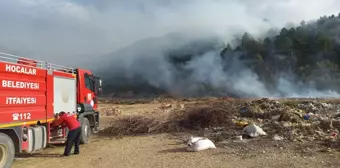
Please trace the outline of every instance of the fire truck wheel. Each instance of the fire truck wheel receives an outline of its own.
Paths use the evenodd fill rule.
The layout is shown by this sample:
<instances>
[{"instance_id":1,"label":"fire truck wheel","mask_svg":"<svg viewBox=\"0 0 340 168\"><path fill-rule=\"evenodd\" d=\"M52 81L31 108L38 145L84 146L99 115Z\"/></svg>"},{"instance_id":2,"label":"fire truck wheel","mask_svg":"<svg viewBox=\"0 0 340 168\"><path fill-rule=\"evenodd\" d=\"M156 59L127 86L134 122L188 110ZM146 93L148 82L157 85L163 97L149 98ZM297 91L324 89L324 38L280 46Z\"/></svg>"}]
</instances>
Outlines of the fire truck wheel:
<instances>
[{"instance_id":1,"label":"fire truck wheel","mask_svg":"<svg viewBox=\"0 0 340 168\"><path fill-rule=\"evenodd\" d=\"M88 143L88 139L90 135L91 130L89 121L87 118L82 118L81 121L81 132L80 143L82 144L86 144Z\"/></svg>"},{"instance_id":2,"label":"fire truck wheel","mask_svg":"<svg viewBox=\"0 0 340 168\"><path fill-rule=\"evenodd\" d=\"M3 168L10 168L12 165L14 158L15 152L15 148L13 142L10 137L5 134L1 133L0 134L0 167Z\"/></svg>"}]
</instances>

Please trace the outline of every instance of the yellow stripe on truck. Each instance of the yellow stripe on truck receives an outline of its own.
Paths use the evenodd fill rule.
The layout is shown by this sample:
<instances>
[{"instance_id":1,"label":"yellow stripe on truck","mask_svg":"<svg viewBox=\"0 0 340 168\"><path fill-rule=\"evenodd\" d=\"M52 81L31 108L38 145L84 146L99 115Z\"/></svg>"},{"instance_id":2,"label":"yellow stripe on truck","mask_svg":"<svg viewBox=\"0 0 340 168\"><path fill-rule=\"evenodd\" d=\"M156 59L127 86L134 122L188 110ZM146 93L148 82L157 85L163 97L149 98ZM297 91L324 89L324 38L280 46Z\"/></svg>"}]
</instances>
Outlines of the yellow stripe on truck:
<instances>
[{"instance_id":1,"label":"yellow stripe on truck","mask_svg":"<svg viewBox=\"0 0 340 168\"><path fill-rule=\"evenodd\" d=\"M36 124L40 121L40 123L45 123L50 122L54 120L54 118L50 119L44 120L38 120L23 122L19 122L4 124L0 124L0 128L5 128L19 126L25 125L29 125Z\"/></svg>"}]
</instances>

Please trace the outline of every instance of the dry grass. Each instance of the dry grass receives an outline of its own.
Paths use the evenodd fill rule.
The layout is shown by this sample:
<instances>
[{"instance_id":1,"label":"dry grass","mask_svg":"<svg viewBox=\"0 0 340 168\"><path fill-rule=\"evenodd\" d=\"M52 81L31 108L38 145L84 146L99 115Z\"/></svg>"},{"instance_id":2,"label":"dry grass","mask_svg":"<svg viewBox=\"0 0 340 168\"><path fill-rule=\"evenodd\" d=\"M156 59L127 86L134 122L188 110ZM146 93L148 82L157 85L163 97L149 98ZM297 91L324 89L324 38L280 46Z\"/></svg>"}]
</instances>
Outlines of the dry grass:
<instances>
[{"instance_id":1,"label":"dry grass","mask_svg":"<svg viewBox=\"0 0 340 168\"><path fill-rule=\"evenodd\" d=\"M176 106L168 111L164 111L163 107L161 112L155 113L150 113L146 115L137 115L127 116L125 115L118 117L109 124L109 126L101 131L101 135L114 135L118 136L127 135L132 135L150 133L158 133L181 132L187 130L199 130L203 128L210 127L225 126L229 126L233 125L232 121L233 117L238 114L239 108L236 101L221 101L204 102L197 102L189 104L186 104L186 106ZM170 108L173 105L166 105Z\"/></svg>"}]
</instances>

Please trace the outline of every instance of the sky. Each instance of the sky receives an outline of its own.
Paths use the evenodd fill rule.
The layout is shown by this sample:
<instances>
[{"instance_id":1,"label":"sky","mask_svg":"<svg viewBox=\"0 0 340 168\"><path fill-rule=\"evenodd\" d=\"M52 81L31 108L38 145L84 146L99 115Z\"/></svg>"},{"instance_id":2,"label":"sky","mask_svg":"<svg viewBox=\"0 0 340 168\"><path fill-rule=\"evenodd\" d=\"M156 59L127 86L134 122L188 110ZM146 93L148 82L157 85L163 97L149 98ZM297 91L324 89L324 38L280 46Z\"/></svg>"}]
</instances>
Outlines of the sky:
<instances>
[{"instance_id":1,"label":"sky","mask_svg":"<svg viewBox=\"0 0 340 168\"><path fill-rule=\"evenodd\" d=\"M217 33L227 41L231 38L234 33L246 31L256 34L262 32L270 27L281 27L290 22L297 24L302 20L309 20L316 19L323 15L338 14L340 10L340 1L333 0L235 0L0 0L0 51L7 52L69 66L87 66L91 64L85 64L106 54L114 52L120 48L142 39L161 36L171 32L194 31L202 30Z\"/></svg>"}]
</instances>

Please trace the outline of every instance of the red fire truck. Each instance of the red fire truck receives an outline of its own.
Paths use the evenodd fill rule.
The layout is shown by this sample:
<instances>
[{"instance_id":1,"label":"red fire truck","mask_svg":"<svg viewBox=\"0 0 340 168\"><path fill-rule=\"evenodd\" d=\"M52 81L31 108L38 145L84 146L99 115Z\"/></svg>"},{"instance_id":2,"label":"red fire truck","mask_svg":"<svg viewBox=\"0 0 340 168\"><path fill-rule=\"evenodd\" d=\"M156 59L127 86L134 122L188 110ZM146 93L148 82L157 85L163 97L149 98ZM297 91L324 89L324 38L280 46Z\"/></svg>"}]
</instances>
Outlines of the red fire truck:
<instances>
[{"instance_id":1,"label":"red fire truck","mask_svg":"<svg viewBox=\"0 0 340 168\"><path fill-rule=\"evenodd\" d=\"M98 132L99 119L98 106L98 96L101 92L102 81L90 71L78 68L69 68L62 66L45 62L21 57L4 53L0 53L0 78L1 82L0 89L0 168L10 168L14 159L15 153L32 153L38 150L42 150L49 144L61 144L65 142L68 130L66 129L52 129L50 125L59 112L63 111L76 114L81 124L82 129L81 140L81 144L86 144L90 135Z\"/></svg>"}]
</instances>

